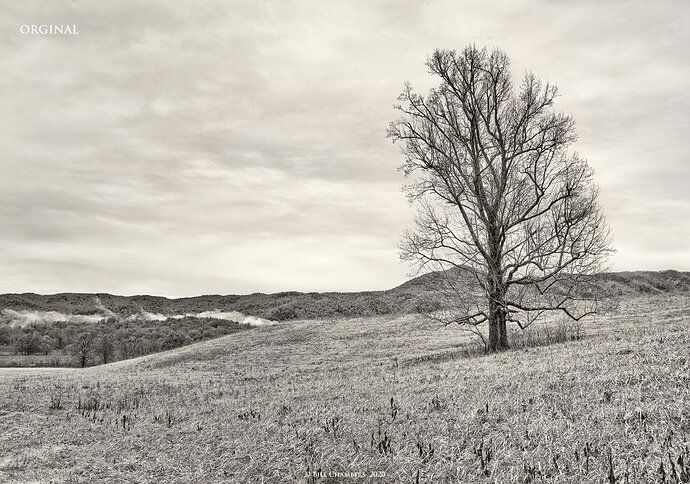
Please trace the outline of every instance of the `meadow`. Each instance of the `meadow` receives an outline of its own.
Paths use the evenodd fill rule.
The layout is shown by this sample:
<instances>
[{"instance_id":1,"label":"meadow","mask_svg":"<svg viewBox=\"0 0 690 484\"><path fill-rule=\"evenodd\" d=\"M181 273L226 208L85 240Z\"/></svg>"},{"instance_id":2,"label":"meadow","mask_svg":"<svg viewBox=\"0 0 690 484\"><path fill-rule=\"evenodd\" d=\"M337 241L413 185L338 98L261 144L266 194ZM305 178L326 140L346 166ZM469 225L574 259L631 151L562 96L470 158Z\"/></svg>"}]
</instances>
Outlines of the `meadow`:
<instances>
[{"instance_id":1,"label":"meadow","mask_svg":"<svg viewBox=\"0 0 690 484\"><path fill-rule=\"evenodd\" d=\"M0 369L0 482L25 483L242 483L327 482L480 483L690 483L690 296L668 294L625 297L616 313L600 316L564 331L567 341L559 342L558 331L534 327L529 335L516 336L514 349L495 355L480 355L470 337L453 327L440 327L413 314L281 322L152 355L85 369Z\"/></svg>"}]
</instances>

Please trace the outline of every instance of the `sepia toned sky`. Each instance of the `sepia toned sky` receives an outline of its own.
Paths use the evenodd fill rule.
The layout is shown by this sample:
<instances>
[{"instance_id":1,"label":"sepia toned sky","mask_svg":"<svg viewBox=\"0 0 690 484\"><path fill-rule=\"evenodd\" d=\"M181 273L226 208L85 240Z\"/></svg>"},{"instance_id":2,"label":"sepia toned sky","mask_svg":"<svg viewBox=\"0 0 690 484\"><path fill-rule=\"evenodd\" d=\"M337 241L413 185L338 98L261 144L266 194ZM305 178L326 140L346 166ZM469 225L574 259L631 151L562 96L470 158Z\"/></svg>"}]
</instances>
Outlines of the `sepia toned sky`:
<instances>
[{"instance_id":1,"label":"sepia toned sky","mask_svg":"<svg viewBox=\"0 0 690 484\"><path fill-rule=\"evenodd\" d=\"M432 86L423 63L434 48L462 48L471 43L506 49L517 77L527 69L560 86L559 107L575 116L580 137L576 150L593 165L618 252L610 262L614 270L690 268L690 161L687 150L690 107L690 4L683 1L515 1L295 2L28 0L2 4L0 19L0 292L56 292L79 291L178 296L217 293L388 289L404 281L410 269L398 260L397 241L414 214L401 192L400 153L385 137L386 126L395 116L392 107L406 80L422 91ZM22 35L21 24L75 24L79 35Z\"/></svg>"}]
</instances>

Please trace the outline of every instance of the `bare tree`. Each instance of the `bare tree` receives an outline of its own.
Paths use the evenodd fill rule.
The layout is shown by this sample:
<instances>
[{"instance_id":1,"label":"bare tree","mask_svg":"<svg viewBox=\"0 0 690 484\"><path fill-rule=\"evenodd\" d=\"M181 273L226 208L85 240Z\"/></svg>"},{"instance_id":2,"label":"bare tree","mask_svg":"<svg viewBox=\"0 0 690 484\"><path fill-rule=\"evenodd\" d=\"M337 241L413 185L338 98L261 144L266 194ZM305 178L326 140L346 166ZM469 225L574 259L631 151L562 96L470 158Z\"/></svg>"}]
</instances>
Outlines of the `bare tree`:
<instances>
[{"instance_id":1,"label":"bare tree","mask_svg":"<svg viewBox=\"0 0 690 484\"><path fill-rule=\"evenodd\" d=\"M545 313L558 311L576 320L597 311L596 291L585 287L592 284L607 256L612 252L609 230L597 200L598 191L593 182L593 173L585 161L568 150L576 139L573 118L552 109L558 89L527 72L518 85L514 85L509 69L509 60L505 52L470 46L461 52L438 50L426 61L430 73L440 79L440 85L425 96L417 95L407 83L396 107L403 115L390 125L388 136L401 144L405 160L401 168L411 182L405 187L411 200L420 206L415 231L406 233L401 244L402 258L418 263L418 269L446 270L446 290L460 301L444 323L456 323L477 333L479 324L489 322L487 351L497 351L509 347L506 321L516 322L523 328ZM483 297L481 304L466 286L459 283L461 274L470 274Z\"/></svg>"},{"instance_id":2,"label":"bare tree","mask_svg":"<svg viewBox=\"0 0 690 484\"><path fill-rule=\"evenodd\" d=\"M93 336L89 334L84 334L79 336L77 340L71 345L71 352L76 359L80 367L84 368L92 357L93 349Z\"/></svg>"},{"instance_id":3,"label":"bare tree","mask_svg":"<svg viewBox=\"0 0 690 484\"><path fill-rule=\"evenodd\" d=\"M114 350L113 344L108 336L104 334L97 342L96 347L96 351L102 362L106 364L112 361Z\"/></svg>"}]
</instances>

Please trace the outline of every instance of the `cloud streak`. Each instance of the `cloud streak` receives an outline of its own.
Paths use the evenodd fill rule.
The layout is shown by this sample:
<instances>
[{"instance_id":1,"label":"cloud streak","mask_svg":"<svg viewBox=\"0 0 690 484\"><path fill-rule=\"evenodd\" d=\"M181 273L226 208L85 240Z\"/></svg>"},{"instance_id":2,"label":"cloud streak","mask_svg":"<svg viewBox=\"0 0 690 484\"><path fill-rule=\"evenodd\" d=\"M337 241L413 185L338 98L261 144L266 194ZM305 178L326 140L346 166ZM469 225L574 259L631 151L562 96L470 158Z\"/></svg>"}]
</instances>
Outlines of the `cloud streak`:
<instances>
[{"instance_id":1,"label":"cloud streak","mask_svg":"<svg viewBox=\"0 0 690 484\"><path fill-rule=\"evenodd\" d=\"M15 326L23 327L34 324L50 324L60 322L66 322L82 324L95 324L110 318L119 318L120 316L106 309L104 314L67 314L57 311L21 310L16 310L5 308L0 311L0 321ZM171 315L149 312L141 308L139 312L125 317L126 321L164 321L168 319L181 319L187 317L205 318L229 321L256 326L262 326L272 324L274 322L263 318L247 315L237 311L210 310L197 313L175 314Z\"/></svg>"}]
</instances>

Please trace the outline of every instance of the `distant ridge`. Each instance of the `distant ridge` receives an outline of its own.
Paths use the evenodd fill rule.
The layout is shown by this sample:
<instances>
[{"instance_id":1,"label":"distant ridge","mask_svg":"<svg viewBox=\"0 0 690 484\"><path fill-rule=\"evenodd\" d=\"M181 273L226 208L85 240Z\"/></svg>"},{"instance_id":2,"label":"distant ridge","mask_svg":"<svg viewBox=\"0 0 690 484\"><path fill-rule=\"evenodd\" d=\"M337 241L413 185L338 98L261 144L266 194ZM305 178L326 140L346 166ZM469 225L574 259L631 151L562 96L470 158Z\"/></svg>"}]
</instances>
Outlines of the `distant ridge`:
<instances>
[{"instance_id":1,"label":"distant ridge","mask_svg":"<svg viewBox=\"0 0 690 484\"><path fill-rule=\"evenodd\" d=\"M167 315L194 313L213 310L235 311L272 320L309 319L313 318L367 316L380 314L416 312L420 302L433 298L434 281L441 274L432 272L414 278L394 288L382 291L305 293L292 291L269 294L257 293L246 295L211 295L177 298L144 295L130 296L121 296L104 293L63 293L48 295L29 293L0 295L0 309L43 311L55 311L67 314L103 314L104 310L123 316L128 316L142 310ZM666 271L634 271L605 273L599 276L609 291L621 295L648 294L690 294L690 272ZM468 290L472 283L467 279Z\"/></svg>"}]
</instances>

